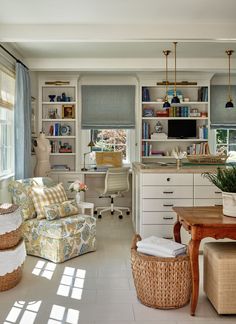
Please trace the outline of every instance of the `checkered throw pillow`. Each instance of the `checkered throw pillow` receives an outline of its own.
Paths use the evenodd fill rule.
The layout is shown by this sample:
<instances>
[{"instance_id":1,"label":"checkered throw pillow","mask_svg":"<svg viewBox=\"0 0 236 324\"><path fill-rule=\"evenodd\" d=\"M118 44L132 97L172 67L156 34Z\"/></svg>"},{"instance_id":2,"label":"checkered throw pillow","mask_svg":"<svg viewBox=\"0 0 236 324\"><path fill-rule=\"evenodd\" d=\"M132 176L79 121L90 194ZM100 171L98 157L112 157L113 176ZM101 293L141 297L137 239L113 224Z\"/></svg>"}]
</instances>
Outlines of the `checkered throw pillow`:
<instances>
[{"instance_id":1,"label":"checkered throw pillow","mask_svg":"<svg viewBox=\"0 0 236 324\"><path fill-rule=\"evenodd\" d=\"M32 186L30 190L30 195L34 205L37 215L37 219L41 219L46 218L44 207L45 206L52 204L58 203L62 203L64 201L68 200L66 193L62 184L63 183L60 183L53 187Z\"/></svg>"}]
</instances>

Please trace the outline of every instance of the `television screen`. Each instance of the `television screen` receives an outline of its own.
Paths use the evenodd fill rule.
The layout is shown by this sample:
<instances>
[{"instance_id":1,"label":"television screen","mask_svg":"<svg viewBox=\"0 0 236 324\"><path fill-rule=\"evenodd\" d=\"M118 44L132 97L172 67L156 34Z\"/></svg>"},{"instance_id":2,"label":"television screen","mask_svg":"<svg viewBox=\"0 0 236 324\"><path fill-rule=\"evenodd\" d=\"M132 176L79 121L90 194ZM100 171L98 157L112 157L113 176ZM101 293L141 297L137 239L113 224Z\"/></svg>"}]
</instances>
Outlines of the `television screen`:
<instances>
[{"instance_id":1,"label":"television screen","mask_svg":"<svg viewBox=\"0 0 236 324\"><path fill-rule=\"evenodd\" d=\"M196 138L196 120L168 120L168 138Z\"/></svg>"}]
</instances>

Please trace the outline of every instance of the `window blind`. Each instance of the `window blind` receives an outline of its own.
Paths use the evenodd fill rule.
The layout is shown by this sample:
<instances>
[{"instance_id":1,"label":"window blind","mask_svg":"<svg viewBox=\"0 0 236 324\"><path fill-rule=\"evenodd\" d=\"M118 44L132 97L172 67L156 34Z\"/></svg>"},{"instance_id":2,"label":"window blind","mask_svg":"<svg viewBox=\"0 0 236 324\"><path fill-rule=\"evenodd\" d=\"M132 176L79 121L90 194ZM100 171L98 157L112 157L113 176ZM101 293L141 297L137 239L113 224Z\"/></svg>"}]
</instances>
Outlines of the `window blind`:
<instances>
[{"instance_id":1,"label":"window blind","mask_svg":"<svg viewBox=\"0 0 236 324\"><path fill-rule=\"evenodd\" d=\"M210 98L211 96L210 107L210 127L213 129L217 129L221 128L228 129L236 129L236 86L231 86L231 96L234 104L234 108L230 109L225 108L225 105L228 100L228 86L226 85L212 85L211 88L211 93Z\"/></svg>"},{"instance_id":2,"label":"window blind","mask_svg":"<svg viewBox=\"0 0 236 324\"><path fill-rule=\"evenodd\" d=\"M82 121L81 125L82 129L128 129L135 128L135 86L131 85L82 85Z\"/></svg>"}]
</instances>

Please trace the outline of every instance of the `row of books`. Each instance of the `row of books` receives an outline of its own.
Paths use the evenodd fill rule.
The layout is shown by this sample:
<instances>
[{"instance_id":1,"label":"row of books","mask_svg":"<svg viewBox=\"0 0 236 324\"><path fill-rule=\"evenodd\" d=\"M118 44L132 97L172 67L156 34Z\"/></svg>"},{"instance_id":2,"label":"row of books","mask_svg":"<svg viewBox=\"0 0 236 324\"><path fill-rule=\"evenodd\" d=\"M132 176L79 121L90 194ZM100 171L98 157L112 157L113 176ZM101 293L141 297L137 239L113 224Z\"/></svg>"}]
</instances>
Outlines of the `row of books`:
<instances>
[{"instance_id":1,"label":"row of books","mask_svg":"<svg viewBox=\"0 0 236 324\"><path fill-rule=\"evenodd\" d=\"M196 155L209 154L209 148L208 143L194 143L187 147L187 154L190 155Z\"/></svg>"},{"instance_id":2,"label":"row of books","mask_svg":"<svg viewBox=\"0 0 236 324\"><path fill-rule=\"evenodd\" d=\"M200 89L199 87L198 94L198 101L207 102L208 100L208 87L201 87Z\"/></svg>"},{"instance_id":3,"label":"row of books","mask_svg":"<svg viewBox=\"0 0 236 324\"><path fill-rule=\"evenodd\" d=\"M206 125L202 125L204 126L200 126L199 129L199 139L208 139L208 129Z\"/></svg>"},{"instance_id":4,"label":"row of books","mask_svg":"<svg viewBox=\"0 0 236 324\"><path fill-rule=\"evenodd\" d=\"M169 117L189 117L189 107L185 106L180 106L182 107L171 107L167 110L169 110Z\"/></svg>"},{"instance_id":5,"label":"row of books","mask_svg":"<svg viewBox=\"0 0 236 324\"><path fill-rule=\"evenodd\" d=\"M142 138L145 139L149 139L150 137L150 124L148 122L144 122L143 124L143 128L142 132L143 130Z\"/></svg>"}]
</instances>

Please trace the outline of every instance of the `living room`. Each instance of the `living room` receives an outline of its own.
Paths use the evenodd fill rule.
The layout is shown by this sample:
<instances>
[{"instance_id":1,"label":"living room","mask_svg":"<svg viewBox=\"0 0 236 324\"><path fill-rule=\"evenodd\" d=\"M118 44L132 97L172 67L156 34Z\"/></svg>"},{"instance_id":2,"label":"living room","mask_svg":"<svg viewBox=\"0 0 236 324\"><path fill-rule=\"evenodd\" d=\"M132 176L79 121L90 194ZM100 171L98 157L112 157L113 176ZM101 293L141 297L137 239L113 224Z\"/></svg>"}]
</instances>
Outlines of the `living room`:
<instances>
[{"instance_id":1,"label":"living room","mask_svg":"<svg viewBox=\"0 0 236 324\"><path fill-rule=\"evenodd\" d=\"M220 232L216 224L206 233L199 232L196 245L188 243L195 240L189 219L185 217L186 208L214 208L206 210L215 219L222 210L222 189L209 179L204 179L203 173L215 174L219 166L228 170L236 161L236 69L235 4L234 0L218 1L147 1L85 1L54 2L11 1L1 0L0 24L0 203L10 210L6 213L0 208L0 322L28 324L39 323L117 324L152 323L211 323L235 322L236 306L233 302L236 288L231 272L224 274L224 267L216 257L220 252L232 273L235 265L227 262L235 260L231 249L217 251L207 237L223 239L236 239L233 215L223 216L230 225L222 223ZM189 253L159 263L160 267L150 266L152 255L137 252L133 240L139 240L136 233L143 239L155 236L173 243L182 242L185 252L189 245ZM165 278L162 267L173 266L175 282ZM17 243L7 246L10 228L17 237ZM21 250L15 259L12 255L16 244ZM219 262L218 266L207 267L208 262ZM174 259L183 262L178 271ZM223 287L220 292L222 278L226 278ZM209 279L219 275L219 280L214 281ZM160 297L157 290L166 291ZM109 186L115 183L116 187L109 190ZM150 277L147 271L154 271Z\"/></svg>"}]
</instances>

